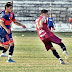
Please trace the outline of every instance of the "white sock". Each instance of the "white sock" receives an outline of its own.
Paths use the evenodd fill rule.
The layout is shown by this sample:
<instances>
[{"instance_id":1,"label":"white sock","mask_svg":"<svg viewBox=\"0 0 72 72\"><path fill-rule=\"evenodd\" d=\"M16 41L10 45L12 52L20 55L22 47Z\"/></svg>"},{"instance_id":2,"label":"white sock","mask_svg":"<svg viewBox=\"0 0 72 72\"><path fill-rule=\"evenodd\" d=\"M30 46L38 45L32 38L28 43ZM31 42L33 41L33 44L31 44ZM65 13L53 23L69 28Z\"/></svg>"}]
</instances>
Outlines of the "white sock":
<instances>
[{"instance_id":1,"label":"white sock","mask_svg":"<svg viewBox=\"0 0 72 72\"><path fill-rule=\"evenodd\" d=\"M61 59L60 57L59 60Z\"/></svg>"},{"instance_id":2,"label":"white sock","mask_svg":"<svg viewBox=\"0 0 72 72\"><path fill-rule=\"evenodd\" d=\"M68 52L66 50L62 52Z\"/></svg>"},{"instance_id":3,"label":"white sock","mask_svg":"<svg viewBox=\"0 0 72 72\"><path fill-rule=\"evenodd\" d=\"M68 58L70 57L68 56L67 51L63 51Z\"/></svg>"},{"instance_id":4,"label":"white sock","mask_svg":"<svg viewBox=\"0 0 72 72\"><path fill-rule=\"evenodd\" d=\"M8 60L11 59L12 55L9 55L8 58Z\"/></svg>"}]
</instances>

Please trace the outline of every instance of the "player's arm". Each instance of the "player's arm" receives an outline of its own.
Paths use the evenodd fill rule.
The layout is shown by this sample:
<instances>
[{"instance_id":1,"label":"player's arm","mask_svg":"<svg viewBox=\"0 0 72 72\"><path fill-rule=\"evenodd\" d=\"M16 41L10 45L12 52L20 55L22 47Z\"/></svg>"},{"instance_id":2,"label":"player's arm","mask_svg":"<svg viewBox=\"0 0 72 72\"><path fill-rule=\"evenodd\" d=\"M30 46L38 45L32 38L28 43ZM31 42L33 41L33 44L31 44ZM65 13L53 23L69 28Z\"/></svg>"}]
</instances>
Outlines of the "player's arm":
<instances>
[{"instance_id":1,"label":"player's arm","mask_svg":"<svg viewBox=\"0 0 72 72\"><path fill-rule=\"evenodd\" d=\"M53 22L55 26L54 18L53 21Z\"/></svg>"},{"instance_id":2,"label":"player's arm","mask_svg":"<svg viewBox=\"0 0 72 72\"><path fill-rule=\"evenodd\" d=\"M40 20L39 27L39 29L43 28L43 22L44 21Z\"/></svg>"},{"instance_id":3,"label":"player's arm","mask_svg":"<svg viewBox=\"0 0 72 72\"><path fill-rule=\"evenodd\" d=\"M54 27L55 26L56 27L54 20L53 18Z\"/></svg>"},{"instance_id":4,"label":"player's arm","mask_svg":"<svg viewBox=\"0 0 72 72\"><path fill-rule=\"evenodd\" d=\"M22 24L20 24L20 23L16 21L14 14L13 15L12 21L15 22L13 23L19 26L23 26L21 27L26 28L26 26Z\"/></svg>"},{"instance_id":5,"label":"player's arm","mask_svg":"<svg viewBox=\"0 0 72 72\"><path fill-rule=\"evenodd\" d=\"M43 17L40 21L39 24L39 28L43 28L43 24L46 19L44 15Z\"/></svg>"},{"instance_id":6,"label":"player's arm","mask_svg":"<svg viewBox=\"0 0 72 72\"><path fill-rule=\"evenodd\" d=\"M23 26L21 27L26 28L26 26L17 22L16 20L14 23L15 24L19 26Z\"/></svg>"},{"instance_id":7,"label":"player's arm","mask_svg":"<svg viewBox=\"0 0 72 72\"><path fill-rule=\"evenodd\" d=\"M10 30L7 28L3 22L3 20L2 22L0 18L0 25L5 29L8 34L10 34Z\"/></svg>"}]
</instances>

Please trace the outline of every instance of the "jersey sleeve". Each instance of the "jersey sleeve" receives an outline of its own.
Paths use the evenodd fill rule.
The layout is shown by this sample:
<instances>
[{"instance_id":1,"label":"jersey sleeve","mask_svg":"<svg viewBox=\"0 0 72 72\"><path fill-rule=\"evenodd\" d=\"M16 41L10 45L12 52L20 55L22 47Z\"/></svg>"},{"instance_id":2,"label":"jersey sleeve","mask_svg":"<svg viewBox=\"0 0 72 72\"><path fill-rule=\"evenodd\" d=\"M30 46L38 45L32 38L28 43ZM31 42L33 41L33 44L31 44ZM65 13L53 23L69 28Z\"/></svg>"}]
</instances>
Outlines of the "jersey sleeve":
<instances>
[{"instance_id":1,"label":"jersey sleeve","mask_svg":"<svg viewBox=\"0 0 72 72\"><path fill-rule=\"evenodd\" d=\"M45 16L43 16L42 20L45 24L47 19Z\"/></svg>"},{"instance_id":2,"label":"jersey sleeve","mask_svg":"<svg viewBox=\"0 0 72 72\"><path fill-rule=\"evenodd\" d=\"M2 16L0 20L4 22L5 22L6 19L7 21L8 17L9 16L5 15L3 16Z\"/></svg>"},{"instance_id":3,"label":"jersey sleeve","mask_svg":"<svg viewBox=\"0 0 72 72\"><path fill-rule=\"evenodd\" d=\"M44 17L46 16L43 16L42 21L44 22L46 18Z\"/></svg>"},{"instance_id":4,"label":"jersey sleeve","mask_svg":"<svg viewBox=\"0 0 72 72\"><path fill-rule=\"evenodd\" d=\"M15 22L16 21L14 13L13 16L12 21Z\"/></svg>"}]
</instances>

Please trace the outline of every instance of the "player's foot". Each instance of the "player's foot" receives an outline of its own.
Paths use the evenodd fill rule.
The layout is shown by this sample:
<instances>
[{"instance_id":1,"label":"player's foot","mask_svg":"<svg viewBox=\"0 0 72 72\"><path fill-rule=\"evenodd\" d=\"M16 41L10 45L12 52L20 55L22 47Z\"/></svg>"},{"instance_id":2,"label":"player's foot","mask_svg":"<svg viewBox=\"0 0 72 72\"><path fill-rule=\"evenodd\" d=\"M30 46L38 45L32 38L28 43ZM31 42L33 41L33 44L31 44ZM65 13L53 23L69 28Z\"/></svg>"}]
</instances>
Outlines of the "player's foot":
<instances>
[{"instance_id":1,"label":"player's foot","mask_svg":"<svg viewBox=\"0 0 72 72\"><path fill-rule=\"evenodd\" d=\"M69 57L67 53L67 51L63 51L63 53L65 57L66 61L70 62L69 61Z\"/></svg>"},{"instance_id":2,"label":"player's foot","mask_svg":"<svg viewBox=\"0 0 72 72\"><path fill-rule=\"evenodd\" d=\"M4 53L1 53L0 57L7 57L9 56Z\"/></svg>"},{"instance_id":3,"label":"player's foot","mask_svg":"<svg viewBox=\"0 0 72 72\"><path fill-rule=\"evenodd\" d=\"M10 59L8 60L7 61L7 62L11 62L15 63L16 62L11 59Z\"/></svg>"},{"instance_id":4,"label":"player's foot","mask_svg":"<svg viewBox=\"0 0 72 72\"><path fill-rule=\"evenodd\" d=\"M55 30L55 28L52 29Z\"/></svg>"},{"instance_id":5,"label":"player's foot","mask_svg":"<svg viewBox=\"0 0 72 72\"><path fill-rule=\"evenodd\" d=\"M59 58L60 64L65 64L63 60L60 58L60 60Z\"/></svg>"}]
</instances>

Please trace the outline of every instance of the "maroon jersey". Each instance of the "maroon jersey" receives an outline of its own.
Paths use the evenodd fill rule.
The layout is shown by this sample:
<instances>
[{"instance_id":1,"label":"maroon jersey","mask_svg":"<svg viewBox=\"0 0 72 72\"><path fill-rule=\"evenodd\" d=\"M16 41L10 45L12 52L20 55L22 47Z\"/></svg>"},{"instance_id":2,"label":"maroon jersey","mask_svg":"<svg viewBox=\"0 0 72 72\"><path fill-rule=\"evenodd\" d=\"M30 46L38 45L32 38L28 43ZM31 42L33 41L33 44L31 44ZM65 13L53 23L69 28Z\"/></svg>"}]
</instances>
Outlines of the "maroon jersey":
<instances>
[{"instance_id":1,"label":"maroon jersey","mask_svg":"<svg viewBox=\"0 0 72 72\"><path fill-rule=\"evenodd\" d=\"M35 23L38 34L41 40L45 40L47 37L47 39L54 35L48 28L47 23L47 18L46 20L45 16L40 16L36 19ZM43 28L39 28L39 25L41 19L44 23L43 24Z\"/></svg>"}]
</instances>

